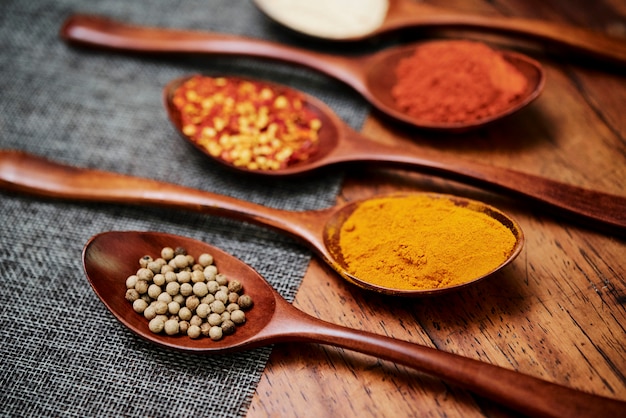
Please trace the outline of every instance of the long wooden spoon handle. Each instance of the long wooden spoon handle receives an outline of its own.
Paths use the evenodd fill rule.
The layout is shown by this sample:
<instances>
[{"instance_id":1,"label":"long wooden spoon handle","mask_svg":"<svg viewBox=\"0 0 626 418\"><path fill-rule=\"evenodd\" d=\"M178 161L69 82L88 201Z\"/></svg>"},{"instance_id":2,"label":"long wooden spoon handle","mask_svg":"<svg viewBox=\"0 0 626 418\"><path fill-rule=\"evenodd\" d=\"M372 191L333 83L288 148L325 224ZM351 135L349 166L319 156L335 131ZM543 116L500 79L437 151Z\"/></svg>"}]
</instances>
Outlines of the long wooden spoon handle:
<instances>
[{"instance_id":1,"label":"long wooden spoon handle","mask_svg":"<svg viewBox=\"0 0 626 418\"><path fill-rule=\"evenodd\" d=\"M363 91L364 78L359 70L360 64L359 59L347 59L340 56L330 55L302 49L269 41L228 34L141 26L124 23L103 17L77 14L69 17L60 28L60 35L66 42L78 45L139 53L191 53L257 57L270 59L299 65L316 70L345 82L359 91Z\"/></svg>"},{"instance_id":2,"label":"long wooden spoon handle","mask_svg":"<svg viewBox=\"0 0 626 418\"><path fill-rule=\"evenodd\" d=\"M613 417L622 416L626 410L626 402L591 394L562 386L511 370L432 348L362 331L343 327L314 318L294 308L284 307L286 322L281 323L281 338L275 338L279 341L298 341L320 343L340 347L370 355L404 365L437 377L465 388L530 416L565 417Z\"/></svg>"},{"instance_id":3,"label":"long wooden spoon handle","mask_svg":"<svg viewBox=\"0 0 626 418\"><path fill-rule=\"evenodd\" d=\"M390 29L417 27L429 27L439 29L466 29L508 35L512 35L549 44L584 55L611 62L626 64L626 39L610 36L603 33L569 25L539 20L494 16L486 16L471 14L465 14L412 1L402 1L387 23Z\"/></svg>"},{"instance_id":4,"label":"long wooden spoon handle","mask_svg":"<svg viewBox=\"0 0 626 418\"><path fill-rule=\"evenodd\" d=\"M350 129L345 129L346 146L338 151L330 159L331 163L346 162L371 162L372 164L406 168L436 174L444 177L526 198L567 217L579 220L613 234L626 234L626 197L571 185L547 178L505 168L490 165L441 154L436 155L420 154L418 150L411 150L372 142Z\"/></svg>"},{"instance_id":5,"label":"long wooden spoon handle","mask_svg":"<svg viewBox=\"0 0 626 418\"><path fill-rule=\"evenodd\" d=\"M307 243L320 253L325 254L323 245L319 242L322 238L315 238L317 230L322 228L325 221L322 211L294 212L272 208L227 196L156 180L91 169L75 167L58 163L20 151L8 150L0 150L0 189L43 197L84 201L138 205L151 205L161 207L169 207L211 214L267 226L290 235ZM318 219L323 225L307 229L305 225L314 225L313 219Z\"/></svg>"}]
</instances>

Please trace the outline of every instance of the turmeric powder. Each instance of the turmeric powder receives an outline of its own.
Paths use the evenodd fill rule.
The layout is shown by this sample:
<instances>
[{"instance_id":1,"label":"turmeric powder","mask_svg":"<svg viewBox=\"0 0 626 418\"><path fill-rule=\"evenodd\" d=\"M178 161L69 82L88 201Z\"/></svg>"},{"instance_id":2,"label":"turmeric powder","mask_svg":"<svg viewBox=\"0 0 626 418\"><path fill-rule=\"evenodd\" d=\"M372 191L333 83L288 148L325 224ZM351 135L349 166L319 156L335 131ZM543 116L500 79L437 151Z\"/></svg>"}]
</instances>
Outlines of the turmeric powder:
<instances>
[{"instance_id":1,"label":"turmeric powder","mask_svg":"<svg viewBox=\"0 0 626 418\"><path fill-rule=\"evenodd\" d=\"M489 273L504 263L514 250L517 240L512 231L500 222L479 209L479 204L471 201L466 205L459 205L446 196L423 195L391 196L364 201L346 220L340 230L339 245L349 273L369 283L389 288L405 290L420 290L441 288L461 284Z\"/></svg>"}]
</instances>

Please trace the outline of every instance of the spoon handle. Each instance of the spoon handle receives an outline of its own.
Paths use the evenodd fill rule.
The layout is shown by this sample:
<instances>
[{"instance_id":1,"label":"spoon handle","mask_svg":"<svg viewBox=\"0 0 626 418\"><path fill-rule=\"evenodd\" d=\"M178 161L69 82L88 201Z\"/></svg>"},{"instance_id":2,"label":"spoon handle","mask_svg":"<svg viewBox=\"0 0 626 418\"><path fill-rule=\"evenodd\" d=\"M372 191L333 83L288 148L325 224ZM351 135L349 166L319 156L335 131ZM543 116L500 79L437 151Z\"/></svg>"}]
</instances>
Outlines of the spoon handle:
<instances>
[{"instance_id":1,"label":"spoon handle","mask_svg":"<svg viewBox=\"0 0 626 418\"><path fill-rule=\"evenodd\" d=\"M368 140L351 129L345 129L345 147L336 150L331 162L369 162L373 164L409 168L431 173L498 191L504 191L527 198L574 219L579 219L611 233L626 233L626 197L580 187L568 184L531 174L439 154L436 156L418 155L419 151L415 151L404 148L385 145Z\"/></svg>"},{"instance_id":2,"label":"spoon handle","mask_svg":"<svg viewBox=\"0 0 626 418\"><path fill-rule=\"evenodd\" d=\"M514 35L568 49L573 52L610 62L626 64L626 40L610 36L600 32L570 25L538 20L519 18L465 14L412 1L402 1L388 18L385 26L385 30L407 29L413 27L464 29L477 30L505 35Z\"/></svg>"},{"instance_id":3,"label":"spoon handle","mask_svg":"<svg viewBox=\"0 0 626 418\"><path fill-rule=\"evenodd\" d=\"M282 210L261 205L227 196L150 179L97 170L68 166L23 152L10 150L0 150L0 189L25 193L36 196L72 200L140 205L150 205L183 209L227 217L266 226L288 234L308 244L324 257L329 257L323 244L322 231L325 220L324 215L331 211L306 211L298 212Z\"/></svg>"},{"instance_id":4,"label":"spoon handle","mask_svg":"<svg viewBox=\"0 0 626 418\"><path fill-rule=\"evenodd\" d=\"M280 326L280 330L276 330L276 341L294 341L326 344L370 355L404 365L463 387L485 397L531 416L566 417L611 417L622 416L626 408L626 402L591 394L562 386L508 369L432 348L388 337L335 325L311 316L284 302L280 316L284 317L284 321L276 321Z\"/></svg>"},{"instance_id":5,"label":"spoon handle","mask_svg":"<svg viewBox=\"0 0 626 418\"><path fill-rule=\"evenodd\" d=\"M363 94L367 94L363 75L360 70L361 62L360 58L347 59L340 56L330 55L288 46L274 42L228 34L162 28L133 25L98 16L75 14L66 20L60 30L60 36L67 42L84 46L97 47L129 52L148 53L199 53L266 58L299 65L316 70L344 82Z\"/></svg>"}]
</instances>

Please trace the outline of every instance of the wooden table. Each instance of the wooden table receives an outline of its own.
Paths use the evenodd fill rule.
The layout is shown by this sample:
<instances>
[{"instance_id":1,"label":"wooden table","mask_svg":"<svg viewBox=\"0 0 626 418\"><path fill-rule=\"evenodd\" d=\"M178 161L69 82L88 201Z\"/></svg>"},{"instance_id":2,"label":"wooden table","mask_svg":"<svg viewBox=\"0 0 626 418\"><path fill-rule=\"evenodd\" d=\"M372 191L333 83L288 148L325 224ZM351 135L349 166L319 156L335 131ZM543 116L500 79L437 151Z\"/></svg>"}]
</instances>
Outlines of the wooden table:
<instances>
[{"instance_id":1,"label":"wooden table","mask_svg":"<svg viewBox=\"0 0 626 418\"><path fill-rule=\"evenodd\" d=\"M342 202L395 190L446 192L481 200L507 211L520 222L527 241L521 255L505 270L471 288L445 296L417 299L396 299L363 291L347 283L314 258L293 304L299 308L327 321L437 348L600 395L626 400L626 239L597 232L560 218L520 200L433 177L404 171L363 168L349 172L338 200ZM620 195L626 195L626 76L626 68L593 66L533 50L527 52L541 61L548 75L544 93L531 107L485 130L459 136L439 135L405 131L372 114L361 132L377 140L415 149L415 153L442 153L502 166ZM276 345L247 416L350 417L387 416L511 416L511 411L443 381L385 361L331 347L302 344ZM475 13L490 13L571 23L626 37L626 5L618 0L576 1L450 1L429 1L428 3ZM511 41L510 46L529 46Z\"/></svg>"}]
</instances>

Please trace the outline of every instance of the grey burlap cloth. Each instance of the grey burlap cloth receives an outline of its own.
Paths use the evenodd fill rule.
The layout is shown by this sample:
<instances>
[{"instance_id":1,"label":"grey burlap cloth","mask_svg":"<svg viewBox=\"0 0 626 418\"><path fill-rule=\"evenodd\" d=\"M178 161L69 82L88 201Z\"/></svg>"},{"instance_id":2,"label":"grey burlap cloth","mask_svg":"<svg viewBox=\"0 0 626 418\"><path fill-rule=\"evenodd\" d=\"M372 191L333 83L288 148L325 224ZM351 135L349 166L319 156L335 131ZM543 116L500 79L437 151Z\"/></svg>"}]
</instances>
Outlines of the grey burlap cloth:
<instances>
[{"instance_id":1,"label":"grey burlap cloth","mask_svg":"<svg viewBox=\"0 0 626 418\"><path fill-rule=\"evenodd\" d=\"M0 191L0 415L5 416L165 416L244 416L272 348L219 356L204 356L168 351L141 340L118 323L92 292L81 267L81 250L91 235L110 230L159 230L205 240L243 259L268 279L288 300L292 300L312 255L308 249L291 239L263 228L211 216L156 208L46 200ZM339 188L339 173L325 173L305 178L272 180L236 174L218 167L181 140L168 121L161 100L162 88L170 79L196 73L249 76L290 85L321 98L352 126L358 129L369 109L360 97L340 83L308 70L261 60L209 57L147 57L69 47L57 37L62 21L72 13L100 14L138 24L227 32L308 46L268 21L248 0L96 0L1 0L0 5L0 148L23 150L64 163L168 181L289 210L307 210L332 206Z\"/></svg>"}]
</instances>

